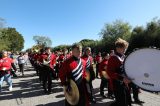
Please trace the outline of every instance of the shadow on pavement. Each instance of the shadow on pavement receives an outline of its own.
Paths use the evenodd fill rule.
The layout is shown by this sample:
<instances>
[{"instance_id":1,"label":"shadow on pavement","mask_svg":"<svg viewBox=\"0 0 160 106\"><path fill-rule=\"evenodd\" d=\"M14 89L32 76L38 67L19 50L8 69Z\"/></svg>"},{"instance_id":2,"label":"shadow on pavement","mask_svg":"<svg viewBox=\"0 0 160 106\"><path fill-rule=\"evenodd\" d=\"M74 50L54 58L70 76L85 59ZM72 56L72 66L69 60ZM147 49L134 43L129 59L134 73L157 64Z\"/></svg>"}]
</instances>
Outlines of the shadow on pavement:
<instances>
[{"instance_id":1,"label":"shadow on pavement","mask_svg":"<svg viewBox=\"0 0 160 106\"><path fill-rule=\"evenodd\" d=\"M0 100L7 100L21 98L26 98L35 97L39 96L46 95L43 90L42 86L41 86L42 84L40 83L38 78L30 79L26 79L25 81L25 78L32 77L32 76L33 75L29 74L25 76L24 79L19 79L21 80L17 83L13 83L13 90L12 92L8 92L8 86L2 87L2 92L0 94ZM52 89L53 93L63 92L63 89L61 87L57 88L60 84L59 82L53 82L52 85L53 85ZM18 87L19 89L14 91L14 89L17 89Z\"/></svg>"},{"instance_id":2,"label":"shadow on pavement","mask_svg":"<svg viewBox=\"0 0 160 106\"><path fill-rule=\"evenodd\" d=\"M65 100L61 100L61 101L49 103L47 104L41 104L35 106L65 106ZM106 103L101 103L91 104L91 106L108 106L112 103L114 102L104 102Z\"/></svg>"}]
</instances>

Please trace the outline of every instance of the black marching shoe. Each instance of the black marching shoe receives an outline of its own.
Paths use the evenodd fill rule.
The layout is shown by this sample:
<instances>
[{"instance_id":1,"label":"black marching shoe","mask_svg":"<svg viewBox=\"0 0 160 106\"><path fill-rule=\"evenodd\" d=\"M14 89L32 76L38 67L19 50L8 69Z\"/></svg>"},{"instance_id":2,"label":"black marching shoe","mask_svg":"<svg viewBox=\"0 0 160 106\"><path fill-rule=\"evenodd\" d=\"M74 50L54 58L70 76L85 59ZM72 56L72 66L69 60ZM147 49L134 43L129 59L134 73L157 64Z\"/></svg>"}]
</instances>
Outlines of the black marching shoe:
<instances>
[{"instance_id":1,"label":"black marching shoe","mask_svg":"<svg viewBox=\"0 0 160 106\"><path fill-rule=\"evenodd\" d=\"M115 97L112 95L108 95L109 100L110 99L114 99Z\"/></svg>"},{"instance_id":2,"label":"black marching shoe","mask_svg":"<svg viewBox=\"0 0 160 106\"><path fill-rule=\"evenodd\" d=\"M46 90L44 90L44 93L47 94L49 92Z\"/></svg>"},{"instance_id":3,"label":"black marching shoe","mask_svg":"<svg viewBox=\"0 0 160 106\"><path fill-rule=\"evenodd\" d=\"M95 98L91 98L93 99L90 99L90 102L94 104L96 103L96 102Z\"/></svg>"},{"instance_id":4,"label":"black marching shoe","mask_svg":"<svg viewBox=\"0 0 160 106\"><path fill-rule=\"evenodd\" d=\"M52 94L52 92L50 88L47 93L48 94Z\"/></svg>"},{"instance_id":5,"label":"black marching shoe","mask_svg":"<svg viewBox=\"0 0 160 106\"><path fill-rule=\"evenodd\" d=\"M107 98L108 97L103 94L100 94L103 98Z\"/></svg>"},{"instance_id":6,"label":"black marching shoe","mask_svg":"<svg viewBox=\"0 0 160 106\"><path fill-rule=\"evenodd\" d=\"M142 101L138 99L138 100L133 101L137 104L141 104L140 105L144 103L146 103Z\"/></svg>"}]
</instances>

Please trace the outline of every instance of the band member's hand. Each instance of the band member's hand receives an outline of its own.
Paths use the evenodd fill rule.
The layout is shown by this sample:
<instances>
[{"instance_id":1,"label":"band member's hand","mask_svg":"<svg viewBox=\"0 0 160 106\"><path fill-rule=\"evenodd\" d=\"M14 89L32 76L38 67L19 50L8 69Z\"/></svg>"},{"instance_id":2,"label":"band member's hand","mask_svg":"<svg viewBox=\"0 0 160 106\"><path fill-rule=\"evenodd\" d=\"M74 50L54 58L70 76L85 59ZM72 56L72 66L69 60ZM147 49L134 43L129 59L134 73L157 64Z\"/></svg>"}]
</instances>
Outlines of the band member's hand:
<instances>
[{"instance_id":1,"label":"band member's hand","mask_svg":"<svg viewBox=\"0 0 160 106\"><path fill-rule=\"evenodd\" d=\"M124 76L123 81L125 84L128 84L132 81L127 78L125 77Z\"/></svg>"},{"instance_id":2,"label":"band member's hand","mask_svg":"<svg viewBox=\"0 0 160 106\"><path fill-rule=\"evenodd\" d=\"M64 86L68 86L69 84L68 80L67 82L66 80L63 84Z\"/></svg>"},{"instance_id":3,"label":"band member's hand","mask_svg":"<svg viewBox=\"0 0 160 106\"><path fill-rule=\"evenodd\" d=\"M71 87L68 81L66 81L63 85L67 87L66 90L67 92L71 91Z\"/></svg>"},{"instance_id":4,"label":"band member's hand","mask_svg":"<svg viewBox=\"0 0 160 106\"><path fill-rule=\"evenodd\" d=\"M55 77L55 78L58 82L59 78L59 77Z\"/></svg>"},{"instance_id":5,"label":"band member's hand","mask_svg":"<svg viewBox=\"0 0 160 106\"><path fill-rule=\"evenodd\" d=\"M2 68L2 71L6 71L6 68Z\"/></svg>"},{"instance_id":6,"label":"band member's hand","mask_svg":"<svg viewBox=\"0 0 160 106\"><path fill-rule=\"evenodd\" d=\"M104 69L105 71L107 68L107 66L105 66Z\"/></svg>"},{"instance_id":7,"label":"band member's hand","mask_svg":"<svg viewBox=\"0 0 160 106\"><path fill-rule=\"evenodd\" d=\"M72 86L68 85L66 91L69 92L70 92L72 88L70 87Z\"/></svg>"}]
</instances>

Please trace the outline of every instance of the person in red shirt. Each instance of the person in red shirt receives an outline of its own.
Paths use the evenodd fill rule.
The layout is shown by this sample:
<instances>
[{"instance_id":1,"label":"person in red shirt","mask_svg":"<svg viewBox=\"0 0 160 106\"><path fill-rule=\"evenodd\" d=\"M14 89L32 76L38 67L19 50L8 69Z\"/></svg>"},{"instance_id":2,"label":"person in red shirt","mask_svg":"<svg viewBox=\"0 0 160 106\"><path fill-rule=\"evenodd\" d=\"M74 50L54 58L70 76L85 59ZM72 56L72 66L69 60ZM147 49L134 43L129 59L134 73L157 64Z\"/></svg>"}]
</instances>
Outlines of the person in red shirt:
<instances>
[{"instance_id":1,"label":"person in red shirt","mask_svg":"<svg viewBox=\"0 0 160 106\"><path fill-rule=\"evenodd\" d=\"M72 56L71 56L63 63L61 68L59 72L59 77L61 81L61 84L64 85L68 85L67 79L72 79L76 84L78 88L79 92L80 95L78 104L75 106L88 106L89 104L88 96L86 85L86 78L85 80L86 74L86 64L84 60L79 56L81 56L82 48L80 45L76 44L75 43L72 47ZM65 105L67 106L71 106L67 101L66 99L65 101Z\"/></svg>"},{"instance_id":2,"label":"person in red shirt","mask_svg":"<svg viewBox=\"0 0 160 106\"><path fill-rule=\"evenodd\" d=\"M68 50L65 48L64 48L59 56L57 60L58 64L57 62L55 69L56 67L56 76L59 72L59 70L65 60L70 57L68 53ZM57 75L57 77L58 77L58 76Z\"/></svg>"},{"instance_id":3,"label":"person in red shirt","mask_svg":"<svg viewBox=\"0 0 160 106\"><path fill-rule=\"evenodd\" d=\"M44 54L45 56L45 51L42 47L42 49L40 49L39 53L34 54L35 56L31 58L35 58L31 60L35 61L34 62L34 67L38 76L39 76L39 81L42 82L43 78L43 65L40 63L44 61L43 60L41 57L43 57Z\"/></svg>"},{"instance_id":4,"label":"person in red shirt","mask_svg":"<svg viewBox=\"0 0 160 106\"><path fill-rule=\"evenodd\" d=\"M103 98L107 98L107 96L104 95L104 88L107 87L108 87L108 99L109 98L113 99L112 93L113 94L110 88L108 80L109 80L109 77L107 73L107 67L108 63L109 55L108 53L104 53L103 55L103 59L99 66L99 71L101 79L100 90L100 94ZM102 74L103 70L106 74L104 75Z\"/></svg>"},{"instance_id":5,"label":"person in red shirt","mask_svg":"<svg viewBox=\"0 0 160 106\"><path fill-rule=\"evenodd\" d=\"M127 42L124 40L119 38L115 43L115 51L114 55L110 57L108 61L107 72L110 78L111 86L112 84L112 89L114 93L115 97L115 102L110 106L131 106L131 96L129 90L128 85L131 81L126 77L125 76L124 72L122 68L124 59L125 56L124 56L126 49L127 51L128 46L128 42Z\"/></svg>"},{"instance_id":6,"label":"person in red shirt","mask_svg":"<svg viewBox=\"0 0 160 106\"><path fill-rule=\"evenodd\" d=\"M42 65L41 70L42 80L44 92L50 94L53 92L51 91L52 85L52 77L55 77L54 66L56 62L56 56L52 53L51 52L49 47L47 47L46 46L45 51L44 53L43 50L41 52L43 53L39 56L39 60L41 67Z\"/></svg>"},{"instance_id":7,"label":"person in red shirt","mask_svg":"<svg viewBox=\"0 0 160 106\"><path fill-rule=\"evenodd\" d=\"M68 58L69 58L68 51L66 48L64 50L63 48L63 53L61 54L60 55L58 59L59 64L59 68L60 68L63 62Z\"/></svg>"},{"instance_id":8,"label":"person in red shirt","mask_svg":"<svg viewBox=\"0 0 160 106\"><path fill-rule=\"evenodd\" d=\"M40 54L39 53L35 53L32 58L34 59L32 59L33 61L33 66L36 71L36 74L39 75L39 64L37 62Z\"/></svg>"},{"instance_id":9,"label":"person in red shirt","mask_svg":"<svg viewBox=\"0 0 160 106\"><path fill-rule=\"evenodd\" d=\"M89 97L91 102L94 103L96 103L96 101L94 97L93 96L93 92L92 94L93 87L92 82L95 78L95 75L93 67L93 59L91 55L91 48L90 47L86 47L84 53L84 54L81 58L85 60L86 64L86 72L87 70L90 75L90 80L88 82L89 85L88 88L89 91L88 92L90 97Z\"/></svg>"},{"instance_id":10,"label":"person in red shirt","mask_svg":"<svg viewBox=\"0 0 160 106\"><path fill-rule=\"evenodd\" d=\"M96 78L100 78L98 76L99 69L99 65L102 60L101 52L100 51L96 57L95 56L96 66Z\"/></svg>"},{"instance_id":11,"label":"person in red shirt","mask_svg":"<svg viewBox=\"0 0 160 106\"><path fill-rule=\"evenodd\" d=\"M17 70L14 64L14 63L13 59L9 58L8 55L7 51L2 51L2 58L0 60L0 93L1 91L2 85L4 80L8 83L9 87L9 91L12 91L12 86L11 71L12 66L16 72L16 70Z\"/></svg>"}]
</instances>

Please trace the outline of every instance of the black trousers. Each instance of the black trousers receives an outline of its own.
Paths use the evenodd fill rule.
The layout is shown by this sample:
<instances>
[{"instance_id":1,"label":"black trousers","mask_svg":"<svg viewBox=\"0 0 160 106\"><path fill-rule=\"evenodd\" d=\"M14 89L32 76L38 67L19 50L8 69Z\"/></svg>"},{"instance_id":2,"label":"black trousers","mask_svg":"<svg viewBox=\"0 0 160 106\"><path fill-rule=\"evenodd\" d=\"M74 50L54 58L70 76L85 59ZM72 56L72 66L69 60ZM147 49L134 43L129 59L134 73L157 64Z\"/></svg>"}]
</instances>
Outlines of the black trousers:
<instances>
[{"instance_id":1,"label":"black trousers","mask_svg":"<svg viewBox=\"0 0 160 106\"><path fill-rule=\"evenodd\" d=\"M79 93L80 95L78 104L74 106L86 106L88 100L87 93L87 89L85 84L87 83L84 81L82 82L78 85L77 84L79 91ZM66 99L65 102L65 106L73 106L71 105L67 102L67 101Z\"/></svg>"},{"instance_id":2,"label":"black trousers","mask_svg":"<svg viewBox=\"0 0 160 106\"><path fill-rule=\"evenodd\" d=\"M116 101L115 105L113 106L131 106L131 97L129 89L125 86L123 82L121 81L114 80L113 82L113 86L115 89L114 88L114 93Z\"/></svg>"},{"instance_id":3,"label":"black trousers","mask_svg":"<svg viewBox=\"0 0 160 106\"><path fill-rule=\"evenodd\" d=\"M39 70L40 68L38 64L36 63L34 63L34 68L36 72L37 75L39 75Z\"/></svg>"},{"instance_id":4,"label":"black trousers","mask_svg":"<svg viewBox=\"0 0 160 106\"><path fill-rule=\"evenodd\" d=\"M55 77L58 78L59 70L60 69L59 64L56 64L55 68L54 66L55 72Z\"/></svg>"},{"instance_id":5,"label":"black trousers","mask_svg":"<svg viewBox=\"0 0 160 106\"><path fill-rule=\"evenodd\" d=\"M133 92L133 97L135 101L139 100L139 95L138 97L139 91L139 87L133 83L129 83L131 84L129 85Z\"/></svg>"},{"instance_id":6,"label":"black trousers","mask_svg":"<svg viewBox=\"0 0 160 106\"><path fill-rule=\"evenodd\" d=\"M52 84L52 71L48 66L44 66L43 68L44 69L40 71L43 71L41 73L43 81L42 79L43 86L43 89L46 91L51 92Z\"/></svg>"},{"instance_id":7,"label":"black trousers","mask_svg":"<svg viewBox=\"0 0 160 106\"><path fill-rule=\"evenodd\" d=\"M29 59L32 66L34 66L34 61L31 59Z\"/></svg>"},{"instance_id":8,"label":"black trousers","mask_svg":"<svg viewBox=\"0 0 160 106\"><path fill-rule=\"evenodd\" d=\"M21 71L23 75L24 73L24 64L17 64L19 65L20 73Z\"/></svg>"},{"instance_id":9,"label":"black trousers","mask_svg":"<svg viewBox=\"0 0 160 106\"><path fill-rule=\"evenodd\" d=\"M97 63L96 66L96 77L98 77L99 69L99 63Z\"/></svg>"},{"instance_id":10,"label":"black trousers","mask_svg":"<svg viewBox=\"0 0 160 106\"><path fill-rule=\"evenodd\" d=\"M90 81L86 83L87 92L89 97L90 102L93 98L93 89L92 80L90 80Z\"/></svg>"},{"instance_id":11,"label":"black trousers","mask_svg":"<svg viewBox=\"0 0 160 106\"><path fill-rule=\"evenodd\" d=\"M112 96L113 93L110 89L109 85L108 80L102 77L101 79L100 90L100 94L103 95L104 95L104 88L108 88L108 96Z\"/></svg>"},{"instance_id":12,"label":"black trousers","mask_svg":"<svg viewBox=\"0 0 160 106\"><path fill-rule=\"evenodd\" d=\"M40 83L43 79L43 73L44 71L43 66L39 65L37 65L36 73L37 71L39 78Z\"/></svg>"}]
</instances>

